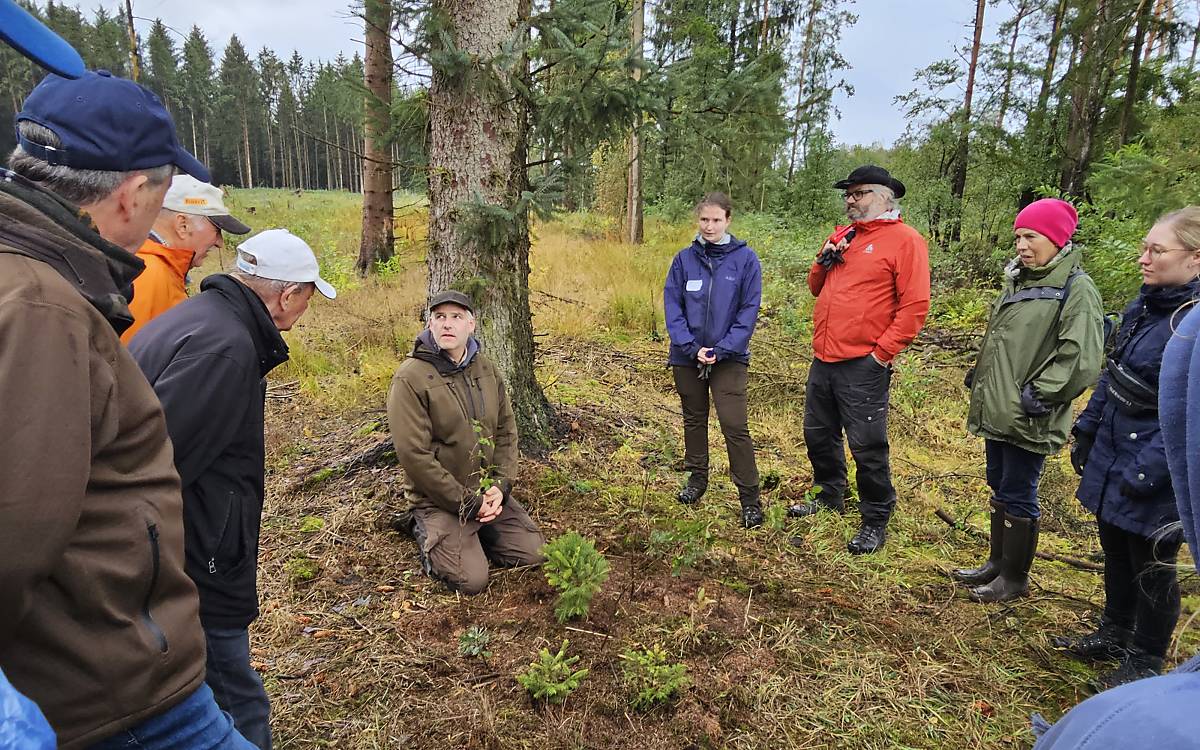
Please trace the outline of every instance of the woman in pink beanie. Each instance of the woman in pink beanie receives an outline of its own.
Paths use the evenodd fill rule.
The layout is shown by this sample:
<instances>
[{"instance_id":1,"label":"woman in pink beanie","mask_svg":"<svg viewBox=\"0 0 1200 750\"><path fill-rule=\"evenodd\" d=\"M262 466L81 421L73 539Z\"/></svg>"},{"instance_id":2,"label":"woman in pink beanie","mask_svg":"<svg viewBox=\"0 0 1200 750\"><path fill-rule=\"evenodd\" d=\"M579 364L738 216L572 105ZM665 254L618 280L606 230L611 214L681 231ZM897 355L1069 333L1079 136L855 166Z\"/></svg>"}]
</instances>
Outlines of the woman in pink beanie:
<instances>
[{"instance_id":1,"label":"woman in pink beanie","mask_svg":"<svg viewBox=\"0 0 1200 750\"><path fill-rule=\"evenodd\" d=\"M979 567L952 571L954 579L971 586L970 598L983 602L1008 601L1028 593L1028 575L1037 549L1039 512L1037 489L1045 457L1058 452L1066 442L1071 424L1071 402L1096 380L1100 369L1103 345L1103 307L1093 280L1080 268L1080 252L1069 241L1077 226L1077 213L1072 205L1059 199L1041 199L1020 210L1013 225L1017 256L1005 268L1003 291L994 305L975 366L966 379L971 392L967 424L970 433L985 439L986 477L991 493L991 549L989 559Z\"/></svg>"}]
</instances>

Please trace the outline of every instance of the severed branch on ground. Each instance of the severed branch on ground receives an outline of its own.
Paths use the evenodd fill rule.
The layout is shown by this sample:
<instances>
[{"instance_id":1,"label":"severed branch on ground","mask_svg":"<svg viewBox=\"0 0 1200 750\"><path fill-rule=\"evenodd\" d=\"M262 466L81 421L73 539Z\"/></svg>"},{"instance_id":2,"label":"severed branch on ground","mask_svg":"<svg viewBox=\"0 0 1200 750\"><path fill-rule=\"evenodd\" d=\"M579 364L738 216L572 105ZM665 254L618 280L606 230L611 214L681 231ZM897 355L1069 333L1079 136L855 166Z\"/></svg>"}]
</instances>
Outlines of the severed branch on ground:
<instances>
[{"instance_id":1,"label":"severed branch on ground","mask_svg":"<svg viewBox=\"0 0 1200 750\"><path fill-rule=\"evenodd\" d=\"M1103 573L1104 565L1084 560L1051 552L1037 551L1036 558L1063 563L1079 569ZM989 539L988 535L964 522L960 522L944 509L938 508L935 512L936 516L951 527L965 532L974 537L985 541Z\"/></svg>"},{"instance_id":2,"label":"severed branch on ground","mask_svg":"<svg viewBox=\"0 0 1200 750\"><path fill-rule=\"evenodd\" d=\"M396 464L394 447L390 438L380 440L360 451L341 463L331 466L320 466L311 468L287 486L289 492L301 489L308 485L318 482L333 476L345 476L360 470L384 465L391 466Z\"/></svg>"}]
</instances>

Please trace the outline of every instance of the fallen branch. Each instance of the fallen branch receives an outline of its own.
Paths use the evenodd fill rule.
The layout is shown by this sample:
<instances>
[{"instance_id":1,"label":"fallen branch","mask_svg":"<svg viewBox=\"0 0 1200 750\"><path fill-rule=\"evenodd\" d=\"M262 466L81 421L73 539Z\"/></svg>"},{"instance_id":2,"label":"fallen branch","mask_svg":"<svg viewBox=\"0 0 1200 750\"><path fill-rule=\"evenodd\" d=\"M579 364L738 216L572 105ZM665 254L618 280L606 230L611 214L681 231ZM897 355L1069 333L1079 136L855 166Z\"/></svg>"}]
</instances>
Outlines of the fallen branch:
<instances>
[{"instance_id":1,"label":"fallen branch","mask_svg":"<svg viewBox=\"0 0 1200 750\"><path fill-rule=\"evenodd\" d=\"M1079 569L1095 572L1104 572L1104 565L1068 556L1038 550L1036 557L1046 560L1064 563ZM955 519L952 515L943 509L939 508L934 512L937 517L953 528L963 531L979 539L986 540L990 537L981 531Z\"/></svg>"},{"instance_id":2,"label":"fallen branch","mask_svg":"<svg viewBox=\"0 0 1200 750\"><path fill-rule=\"evenodd\" d=\"M295 491L301 489L310 484L335 476L346 476L361 469L382 465L395 465L395 460L393 442L389 439L382 439L343 462L332 466L323 466L313 467L302 476L293 481L288 487L287 491Z\"/></svg>"}]
</instances>

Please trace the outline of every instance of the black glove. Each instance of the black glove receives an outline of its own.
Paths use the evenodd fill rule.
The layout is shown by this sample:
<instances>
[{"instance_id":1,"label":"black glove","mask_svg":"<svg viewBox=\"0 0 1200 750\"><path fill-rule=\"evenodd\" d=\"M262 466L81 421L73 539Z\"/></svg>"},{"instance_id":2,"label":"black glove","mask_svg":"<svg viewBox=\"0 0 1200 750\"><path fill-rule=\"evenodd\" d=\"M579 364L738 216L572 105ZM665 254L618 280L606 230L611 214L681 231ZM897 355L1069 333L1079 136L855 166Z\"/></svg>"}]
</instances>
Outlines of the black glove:
<instances>
[{"instance_id":1,"label":"black glove","mask_svg":"<svg viewBox=\"0 0 1200 750\"><path fill-rule=\"evenodd\" d=\"M835 246L823 249L817 258L817 263L822 266L828 269L837 264L844 263L843 250Z\"/></svg>"},{"instance_id":2,"label":"black glove","mask_svg":"<svg viewBox=\"0 0 1200 750\"><path fill-rule=\"evenodd\" d=\"M710 376L712 368L712 364L699 362L697 364L698 374L697 378L704 380L708 380Z\"/></svg>"},{"instance_id":3,"label":"black glove","mask_svg":"<svg viewBox=\"0 0 1200 750\"><path fill-rule=\"evenodd\" d=\"M975 367L971 367L965 374L963 381L964 387L968 390L972 388L974 378L975 374Z\"/></svg>"},{"instance_id":4,"label":"black glove","mask_svg":"<svg viewBox=\"0 0 1200 750\"><path fill-rule=\"evenodd\" d=\"M1071 464L1076 474L1082 477L1087 460L1095 440L1095 435L1077 431L1074 434L1074 443L1070 451L1070 458Z\"/></svg>"},{"instance_id":5,"label":"black glove","mask_svg":"<svg viewBox=\"0 0 1200 750\"><path fill-rule=\"evenodd\" d=\"M1020 399L1021 406L1026 416L1036 418L1045 416L1050 413L1050 408L1045 405L1041 400L1032 383L1026 385L1021 392Z\"/></svg>"}]
</instances>

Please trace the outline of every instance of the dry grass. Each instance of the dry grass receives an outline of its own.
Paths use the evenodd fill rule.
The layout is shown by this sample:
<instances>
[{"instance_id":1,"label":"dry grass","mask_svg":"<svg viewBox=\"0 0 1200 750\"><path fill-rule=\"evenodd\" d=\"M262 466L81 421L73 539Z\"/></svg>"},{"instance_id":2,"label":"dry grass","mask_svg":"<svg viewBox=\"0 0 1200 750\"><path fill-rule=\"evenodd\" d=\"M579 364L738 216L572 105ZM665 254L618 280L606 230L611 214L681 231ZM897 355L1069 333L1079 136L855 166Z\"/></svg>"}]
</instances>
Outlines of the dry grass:
<instances>
[{"instance_id":1,"label":"dry grass","mask_svg":"<svg viewBox=\"0 0 1200 750\"><path fill-rule=\"evenodd\" d=\"M853 558L844 550L857 516L823 516L796 523L782 517L783 505L802 496L810 481L801 432L802 396L810 348L795 330L808 302L776 297L755 340L753 428L763 472L780 475L780 487L766 495L769 523L753 533L739 528L718 429L712 429L715 482L699 508L683 508L673 501L682 442L678 406L650 320L620 316L614 299L642 300L653 311L665 263L689 235L686 227L653 226L648 246L635 250L607 240L581 217L538 227L532 282L540 341L539 376L571 431L544 462L523 464L520 494L549 535L574 529L592 538L612 562L612 575L585 620L561 627L552 616L554 593L536 571L499 571L487 593L469 600L446 592L419 573L413 544L381 524L398 505L399 471L387 461L351 462L388 440L380 413L389 372L408 349L425 283L417 248L404 251L405 272L351 288L334 303L318 303L289 338L295 359L272 380L300 382L298 395L272 400L269 418L270 487L262 550L263 616L254 628L255 657L272 697L279 748L760 748L1029 747L1028 713L1056 716L1080 699L1091 671L1051 650L1048 635L1080 629L1095 613L1102 594L1099 576L1042 560L1034 567L1034 596L1009 606L970 604L944 573L985 553L982 543L932 516L939 506L981 527L985 502L981 447L963 433L962 355L930 344L906 353L896 375L892 429L893 464L901 502L883 553ZM676 704L645 713L632 711L620 677L620 652L658 643L687 665L694 684ZM1062 456L1050 461L1044 488L1047 546L1082 558L1097 551L1093 527L1073 499L1070 469ZM557 647L565 636L591 674L563 706L533 705L513 678L546 646ZM458 656L458 635L473 625L489 629L493 656L483 661ZM667 545L649 543L655 531L672 533ZM691 563L672 576L672 561L690 555ZM1197 639L1187 634L1182 652L1194 652Z\"/></svg>"}]
</instances>

